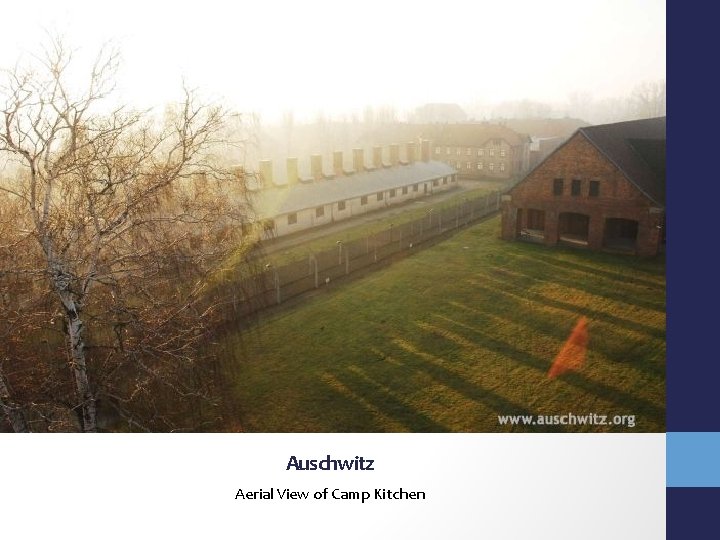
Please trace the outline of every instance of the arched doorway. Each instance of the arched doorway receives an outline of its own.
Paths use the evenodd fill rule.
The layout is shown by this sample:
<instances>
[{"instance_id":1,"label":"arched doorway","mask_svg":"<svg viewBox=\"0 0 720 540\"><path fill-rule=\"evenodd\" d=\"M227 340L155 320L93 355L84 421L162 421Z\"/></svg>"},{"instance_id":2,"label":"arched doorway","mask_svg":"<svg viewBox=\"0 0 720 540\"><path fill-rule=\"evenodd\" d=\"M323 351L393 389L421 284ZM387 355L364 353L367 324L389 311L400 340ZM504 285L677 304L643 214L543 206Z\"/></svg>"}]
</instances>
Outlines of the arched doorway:
<instances>
[{"instance_id":1,"label":"arched doorway","mask_svg":"<svg viewBox=\"0 0 720 540\"><path fill-rule=\"evenodd\" d=\"M577 246L587 246L589 233L589 215L569 212L563 212L559 214L559 226L558 230L560 243Z\"/></svg>"},{"instance_id":2,"label":"arched doorway","mask_svg":"<svg viewBox=\"0 0 720 540\"><path fill-rule=\"evenodd\" d=\"M618 218L606 218L605 223L603 241L603 247L609 249L625 251L634 251L636 248L638 229L638 221Z\"/></svg>"}]
</instances>

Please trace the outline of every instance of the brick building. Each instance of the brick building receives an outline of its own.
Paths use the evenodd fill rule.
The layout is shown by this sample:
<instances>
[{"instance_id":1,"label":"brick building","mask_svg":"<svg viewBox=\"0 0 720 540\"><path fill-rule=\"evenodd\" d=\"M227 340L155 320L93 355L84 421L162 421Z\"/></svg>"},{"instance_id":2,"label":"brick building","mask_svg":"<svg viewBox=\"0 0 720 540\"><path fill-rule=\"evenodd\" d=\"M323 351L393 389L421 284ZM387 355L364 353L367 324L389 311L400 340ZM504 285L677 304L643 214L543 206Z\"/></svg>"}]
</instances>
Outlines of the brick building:
<instances>
[{"instance_id":1,"label":"brick building","mask_svg":"<svg viewBox=\"0 0 720 540\"><path fill-rule=\"evenodd\" d=\"M632 253L645 256L657 254L662 248L665 235L665 148L666 142L665 117L579 128L574 135L534 169L505 195L502 202L502 237L507 240L519 239L552 245L563 244L593 249Z\"/></svg>"},{"instance_id":2,"label":"brick building","mask_svg":"<svg viewBox=\"0 0 720 540\"><path fill-rule=\"evenodd\" d=\"M432 141L432 158L437 161L444 162L457 170L459 179L490 179L510 181L520 179L530 168L530 136L519 133L503 125L484 122L476 123L418 124L397 124L383 126L366 134L363 139L374 144L386 144L393 140L409 140L428 139Z\"/></svg>"}]
</instances>

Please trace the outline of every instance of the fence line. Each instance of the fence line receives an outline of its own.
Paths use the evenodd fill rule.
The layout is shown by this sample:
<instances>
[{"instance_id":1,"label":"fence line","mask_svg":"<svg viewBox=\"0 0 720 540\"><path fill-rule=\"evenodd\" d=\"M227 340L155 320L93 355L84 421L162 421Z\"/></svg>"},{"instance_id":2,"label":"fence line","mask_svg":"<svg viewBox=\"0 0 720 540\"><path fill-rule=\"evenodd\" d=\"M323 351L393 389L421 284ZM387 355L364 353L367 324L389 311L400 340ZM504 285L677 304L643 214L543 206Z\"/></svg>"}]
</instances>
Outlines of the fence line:
<instances>
[{"instance_id":1,"label":"fence line","mask_svg":"<svg viewBox=\"0 0 720 540\"><path fill-rule=\"evenodd\" d=\"M260 280L255 277L238 280L230 280L222 284L213 295L216 299L233 298L232 302L223 302L227 307L224 317L229 321L248 316L268 306L277 305L311 290L320 288L337 279L376 265L386 264L393 258L419 249L444 236L449 236L463 227L497 212L500 206L501 191L494 191L484 196L465 199L450 207L430 210L422 217L407 223L392 225L384 230L353 241L338 242L336 247L315 253L279 266L266 265Z\"/></svg>"}]
</instances>

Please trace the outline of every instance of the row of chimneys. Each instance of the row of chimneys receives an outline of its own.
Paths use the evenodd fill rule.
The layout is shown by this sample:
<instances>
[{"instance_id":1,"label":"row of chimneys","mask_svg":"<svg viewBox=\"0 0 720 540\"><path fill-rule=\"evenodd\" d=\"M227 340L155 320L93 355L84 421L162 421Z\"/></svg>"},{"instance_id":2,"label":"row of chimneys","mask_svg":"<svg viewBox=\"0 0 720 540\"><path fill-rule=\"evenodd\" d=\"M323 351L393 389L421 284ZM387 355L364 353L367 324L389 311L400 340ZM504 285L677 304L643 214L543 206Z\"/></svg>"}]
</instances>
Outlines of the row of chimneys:
<instances>
[{"instance_id":1,"label":"row of chimneys","mask_svg":"<svg viewBox=\"0 0 720 540\"><path fill-rule=\"evenodd\" d=\"M322 156L318 154L310 155L310 162L311 174L310 178L300 178L298 171L298 158L287 158L287 184L278 184L273 177L272 160L262 160L259 164L259 173L263 188L272 186L283 187L296 184L300 182L307 183L323 179L329 179L338 176L346 176L366 170L370 171L382 168L387 168L415 163L416 142L408 142L406 146L406 161L400 161L400 148L398 144L389 145L390 160L388 164L382 160L382 146L373 146L373 163L371 167L365 166L364 152L362 148L353 149L353 170L344 169L343 152L338 150L333 153L333 174L327 175L323 173L322 162ZM421 160L425 162L430 161L430 140L421 140Z\"/></svg>"}]
</instances>

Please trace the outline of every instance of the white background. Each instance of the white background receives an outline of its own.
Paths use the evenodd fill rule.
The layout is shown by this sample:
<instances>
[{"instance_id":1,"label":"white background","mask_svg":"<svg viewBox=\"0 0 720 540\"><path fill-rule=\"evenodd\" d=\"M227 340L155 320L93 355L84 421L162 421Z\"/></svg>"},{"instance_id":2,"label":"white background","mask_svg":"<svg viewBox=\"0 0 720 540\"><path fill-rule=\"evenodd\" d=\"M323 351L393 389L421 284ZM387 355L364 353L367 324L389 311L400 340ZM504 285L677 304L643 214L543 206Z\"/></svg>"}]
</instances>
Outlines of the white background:
<instances>
[{"instance_id":1,"label":"white background","mask_svg":"<svg viewBox=\"0 0 720 540\"><path fill-rule=\"evenodd\" d=\"M138 435L4 435L0 437L2 464L0 499L3 538L19 539L96 537L106 539L151 538L344 538L472 539L637 540L665 538L665 434L409 434L282 435L276 434ZM356 491L380 488L426 491L426 501L369 500L363 504L358 501L313 500L312 492L325 488ZM361 456L375 460L375 471L285 471L291 454L300 459L324 459L328 454L341 460ZM274 488L311 491L309 501L265 500L234 500L239 488L245 491Z\"/></svg>"}]
</instances>

